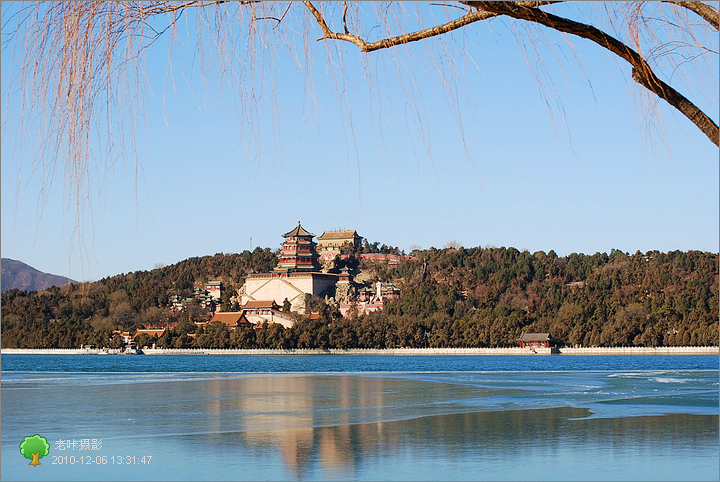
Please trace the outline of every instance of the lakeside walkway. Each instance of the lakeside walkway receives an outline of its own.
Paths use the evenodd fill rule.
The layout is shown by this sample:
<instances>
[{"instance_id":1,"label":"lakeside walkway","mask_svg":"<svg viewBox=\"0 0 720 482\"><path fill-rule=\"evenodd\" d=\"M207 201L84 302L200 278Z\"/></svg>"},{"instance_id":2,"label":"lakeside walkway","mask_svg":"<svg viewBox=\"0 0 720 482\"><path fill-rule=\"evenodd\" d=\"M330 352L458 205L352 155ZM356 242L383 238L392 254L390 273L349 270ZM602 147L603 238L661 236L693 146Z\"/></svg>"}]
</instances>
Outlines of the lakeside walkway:
<instances>
[{"instance_id":1,"label":"lakeside walkway","mask_svg":"<svg viewBox=\"0 0 720 482\"><path fill-rule=\"evenodd\" d=\"M378 349L251 349L146 349L142 352L147 355L363 355L426 356L450 355L463 356L527 356L550 355L597 355L601 356L620 355L720 355L720 346L704 347L683 347L611 347L551 348L410 348ZM75 355L86 354L90 355L123 354L121 350L105 349L13 349L8 348L0 350L0 355L22 354L20 355L36 354L55 355L60 354Z\"/></svg>"}]
</instances>

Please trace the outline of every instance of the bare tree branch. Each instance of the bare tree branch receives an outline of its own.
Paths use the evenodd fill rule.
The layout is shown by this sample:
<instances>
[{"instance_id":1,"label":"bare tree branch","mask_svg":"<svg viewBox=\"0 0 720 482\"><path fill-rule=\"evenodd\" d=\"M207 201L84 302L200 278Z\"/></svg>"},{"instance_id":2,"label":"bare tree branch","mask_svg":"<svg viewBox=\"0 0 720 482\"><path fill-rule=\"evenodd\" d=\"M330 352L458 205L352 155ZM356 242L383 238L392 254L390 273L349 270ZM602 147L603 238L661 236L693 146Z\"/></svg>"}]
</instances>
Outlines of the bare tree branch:
<instances>
[{"instance_id":1,"label":"bare tree branch","mask_svg":"<svg viewBox=\"0 0 720 482\"><path fill-rule=\"evenodd\" d=\"M627 61L632 67L632 78L641 85L669 103L695 124L714 144L719 145L718 125L683 95L666 83L659 79L646 60L633 49L605 32L595 27L551 14L539 9L538 7L560 2L550 1L526 1L504 2L468 1L459 2L477 9L456 19L441 25L402 35L371 42L349 32L346 21L347 4L345 3L343 14L343 22L344 34L332 31L323 16L310 1L304 1L305 5L315 18L323 33L321 39L332 39L350 42L359 47L362 52L369 52L392 47L441 35L479 21L502 15L537 23L564 33L569 33L592 41ZM678 1L666 2L673 3L693 11L717 28L718 12L710 6L700 2Z\"/></svg>"},{"instance_id":2,"label":"bare tree branch","mask_svg":"<svg viewBox=\"0 0 720 482\"><path fill-rule=\"evenodd\" d=\"M203 8L208 6L226 3L226 0L217 0L215 1L204 2L194 1L177 4L172 4L166 1L152 4L146 8L139 8L138 11L144 15L154 15L170 13L192 7L195 8ZM248 2L240 2L243 3L250 3Z\"/></svg>"},{"instance_id":3,"label":"bare tree branch","mask_svg":"<svg viewBox=\"0 0 720 482\"><path fill-rule=\"evenodd\" d=\"M348 34L349 30L347 26L347 17L348 5L346 1L344 1L343 4L343 9L342 20L344 31L344 33Z\"/></svg>"},{"instance_id":4,"label":"bare tree branch","mask_svg":"<svg viewBox=\"0 0 720 482\"><path fill-rule=\"evenodd\" d=\"M709 23L717 30L720 28L719 12L711 6L699 1L673 1L665 0L666 3L674 4L688 9L696 13Z\"/></svg>"},{"instance_id":5,"label":"bare tree branch","mask_svg":"<svg viewBox=\"0 0 720 482\"><path fill-rule=\"evenodd\" d=\"M345 33L337 33L330 29L321 12L318 11L310 1L303 2L316 19L323 32L323 36L317 40L331 39L347 41L356 45L364 52L368 53L377 50L384 49L441 35L478 21L483 21L496 15L487 11L477 10L451 21L434 27L372 42L368 42L360 37L349 33L345 20L345 15L347 11L346 1L343 16L343 24ZM520 1L515 3L521 5L535 7L559 3L565 0L551 0L549 1ZM474 2L459 2L469 4Z\"/></svg>"},{"instance_id":6,"label":"bare tree branch","mask_svg":"<svg viewBox=\"0 0 720 482\"><path fill-rule=\"evenodd\" d=\"M373 42L368 42L356 35L348 33L340 33L334 32L330 29L321 12L316 9L310 1L303 2L314 16L323 33L323 37L317 40L331 39L347 41L354 44L359 47L362 52L370 52L389 48L408 43L425 39L443 34L463 27L472 23L490 18L496 15L485 11L479 11L471 12L455 20L434 27Z\"/></svg>"},{"instance_id":7,"label":"bare tree branch","mask_svg":"<svg viewBox=\"0 0 720 482\"><path fill-rule=\"evenodd\" d=\"M481 2L467 2L467 3L498 15L506 15L514 18L538 23L561 32L568 33L590 40L603 47L627 61L633 67L632 78L637 82L677 109L699 128L715 145L720 145L718 125L688 99L664 82L660 80L643 57L634 50L610 35L592 26L557 16L536 8L526 7L513 2Z\"/></svg>"}]
</instances>

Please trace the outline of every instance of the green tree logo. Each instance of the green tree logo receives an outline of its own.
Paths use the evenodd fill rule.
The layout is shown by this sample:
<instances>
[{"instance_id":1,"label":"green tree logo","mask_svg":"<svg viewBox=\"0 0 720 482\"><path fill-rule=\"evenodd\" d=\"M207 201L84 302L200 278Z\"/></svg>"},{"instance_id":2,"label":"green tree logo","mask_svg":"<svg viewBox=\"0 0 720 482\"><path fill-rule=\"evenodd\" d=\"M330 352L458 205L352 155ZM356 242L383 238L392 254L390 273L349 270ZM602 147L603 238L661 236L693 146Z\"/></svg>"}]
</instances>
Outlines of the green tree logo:
<instances>
[{"instance_id":1,"label":"green tree logo","mask_svg":"<svg viewBox=\"0 0 720 482\"><path fill-rule=\"evenodd\" d=\"M40 465L39 459L49 454L49 446L47 439L37 434L33 435L34 436L25 437L23 441L20 445L20 451L23 456L28 459L32 459L29 465L35 466Z\"/></svg>"}]
</instances>

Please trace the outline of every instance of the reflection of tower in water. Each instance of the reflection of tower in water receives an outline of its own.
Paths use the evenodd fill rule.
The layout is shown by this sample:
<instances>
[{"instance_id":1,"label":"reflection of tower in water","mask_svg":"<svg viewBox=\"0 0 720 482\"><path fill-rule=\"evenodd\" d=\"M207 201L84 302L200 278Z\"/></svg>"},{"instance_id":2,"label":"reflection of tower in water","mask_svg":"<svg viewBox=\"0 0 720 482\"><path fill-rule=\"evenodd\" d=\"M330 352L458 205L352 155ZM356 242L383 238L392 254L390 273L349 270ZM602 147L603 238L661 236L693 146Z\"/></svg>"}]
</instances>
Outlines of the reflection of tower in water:
<instances>
[{"instance_id":1,"label":"reflection of tower in water","mask_svg":"<svg viewBox=\"0 0 720 482\"><path fill-rule=\"evenodd\" d=\"M285 376L276 377L245 379L239 407L244 414L244 436L248 443L262 445L269 443L278 446L286 468L301 477L311 466L314 460L319 461L325 469L340 470L355 467L364 450L363 444L374 439L381 439L382 423L369 423L383 420L384 392L385 379L348 376Z\"/></svg>"},{"instance_id":2,"label":"reflection of tower in water","mask_svg":"<svg viewBox=\"0 0 720 482\"><path fill-rule=\"evenodd\" d=\"M332 471L346 471L337 476L353 476L347 473L362 465L362 459L377 450L379 446L388 447L388 441L392 446L393 442L386 440L387 436L383 431L383 421L386 415L385 408L387 403L393 404L386 398L386 392L389 388L387 379L350 376L340 376L331 378L337 398L334 404L339 413L334 424L328 424L318 427L316 434L318 459L324 469Z\"/></svg>"},{"instance_id":3,"label":"reflection of tower in water","mask_svg":"<svg viewBox=\"0 0 720 482\"><path fill-rule=\"evenodd\" d=\"M269 443L279 447L286 467L296 473L301 473L305 465L311 462L313 447L313 394L308 389L307 377L284 377L255 378L243 380L243 392L240 398L240 407L245 415L245 438L248 443L261 445Z\"/></svg>"},{"instance_id":4,"label":"reflection of tower in water","mask_svg":"<svg viewBox=\"0 0 720 482\"><path fill-rule=\"evenodd\" d=\"M205 417L196 420L201 432L211 434L205 442L222 443L225 451L231 446L244 451L254 447L263 452L268 451L281 458L286 471L299 479L312 478L316 470L321 469L331 478L352 478L365 459L382 454L394 454L399 448L398 435L384 422L401 417L408 400L414 400L419 394L416 388L409 387L407 382L384 378L347 375L257 374L237 379L221 377L200 382Z\"/></svg>"}]
</instances>

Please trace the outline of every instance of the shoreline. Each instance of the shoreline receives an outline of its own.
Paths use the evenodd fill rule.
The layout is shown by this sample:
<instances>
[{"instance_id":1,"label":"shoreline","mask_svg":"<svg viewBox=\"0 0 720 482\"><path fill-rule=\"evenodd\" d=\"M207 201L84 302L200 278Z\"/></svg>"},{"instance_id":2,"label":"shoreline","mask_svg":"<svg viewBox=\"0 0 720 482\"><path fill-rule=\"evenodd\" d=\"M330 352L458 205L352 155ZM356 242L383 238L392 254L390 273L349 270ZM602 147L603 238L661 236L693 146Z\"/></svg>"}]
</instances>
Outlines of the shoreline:
<instances>
[{"instance_id":1,"label":"shoreline","mask_svg":"<svg viewBox=\"0 0 720 482\"><path fill-rule=\"evenodd\" d=\"M146 355L370 355L393 356L547 356L551 355L580 356L657 355L720 355L720 346L698 347L683 346L681 347L591 347L569 348L459 348L404 348L382 349L218 349L147 349L142 352ZM0 350L1 355L125 355L120 349L15 349L7 348Z\"/></svg>"}]
</instances>

